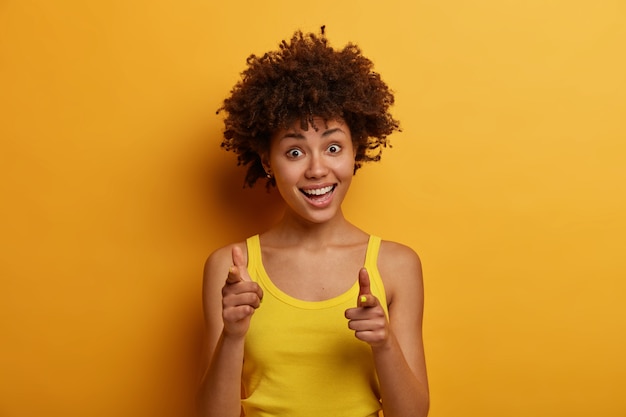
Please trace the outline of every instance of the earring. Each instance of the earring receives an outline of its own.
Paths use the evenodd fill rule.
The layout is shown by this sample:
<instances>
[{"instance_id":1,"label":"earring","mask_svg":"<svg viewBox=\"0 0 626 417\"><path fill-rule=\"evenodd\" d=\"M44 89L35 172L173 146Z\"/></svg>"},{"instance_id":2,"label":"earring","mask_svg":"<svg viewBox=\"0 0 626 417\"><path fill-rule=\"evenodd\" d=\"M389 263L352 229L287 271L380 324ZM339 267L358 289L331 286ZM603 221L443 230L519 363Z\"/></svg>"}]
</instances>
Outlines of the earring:
<instances>
[{"instance_id":1,"label":"earring","mask_svg":"<svg viewBox=\"0 0 626 417\"><path fill-rule=\"evenodd\" d=\"M272 178L271 174L267 173L266 172L266 176L269 180L270 179Z\"/></svg>"}]
</instances>

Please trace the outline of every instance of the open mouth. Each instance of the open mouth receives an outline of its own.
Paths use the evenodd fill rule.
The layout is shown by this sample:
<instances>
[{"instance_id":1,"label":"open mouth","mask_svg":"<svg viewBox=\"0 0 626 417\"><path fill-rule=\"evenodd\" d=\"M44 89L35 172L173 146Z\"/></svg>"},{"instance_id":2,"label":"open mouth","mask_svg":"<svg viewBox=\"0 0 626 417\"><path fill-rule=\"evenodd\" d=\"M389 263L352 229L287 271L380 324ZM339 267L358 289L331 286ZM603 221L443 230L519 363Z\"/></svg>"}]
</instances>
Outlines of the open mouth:
<instances>
[{"instance_id":1,"label":"open mouth","mask_svg":"<svg viewBox=\"0 0 626 417\"><path fill-rule=\"evenodd\" d=\"M337 185L335 184L324 187L311 189L299 189L301 193L302 193L309 199L313 201L318 201L316 202L324 201L330 197Z\"/></svg>"}]
</instances>

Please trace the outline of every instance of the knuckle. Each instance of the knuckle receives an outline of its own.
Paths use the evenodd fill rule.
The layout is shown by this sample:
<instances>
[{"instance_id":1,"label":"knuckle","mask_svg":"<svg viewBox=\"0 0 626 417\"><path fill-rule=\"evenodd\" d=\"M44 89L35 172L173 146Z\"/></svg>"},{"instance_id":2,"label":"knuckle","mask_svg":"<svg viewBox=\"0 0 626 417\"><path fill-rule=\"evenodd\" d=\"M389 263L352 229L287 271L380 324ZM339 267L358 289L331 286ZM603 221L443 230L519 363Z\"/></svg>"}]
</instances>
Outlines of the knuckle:
<instances>
[{"instance_id":1,"label":"knuckle","mask_svg":"<svg viewBox=\"0 0 626 417\"><path fill-rule=\"evenodd\" d=\"M234 313L231 308L227 308L223 310L222 315L224 322L227 322L234 321Z\"/></svg>"},{"instance_id":2,"label":"knuckle","mask_svg":"<svg viewBox=\"0 0 626 417\"><path fill-rule=\"evenodd\" d=\"M245 304L252 305L253 305L257 304L258 300L258 296L257 294L253 292L250 292L245 294Z\"/></svg>"},{"instance_id":3,"label":"knuckle","mask_svg":"<svg viewBox=\"0 0 626 417\"><path fill-rule=\"evenodd\" d=\"M232 290L231 284L226 284L226 285L222 287L222 292L221 290L222 296L222 297L226 297L227 295L231 294Z\"/></svg>"}]
</instances>

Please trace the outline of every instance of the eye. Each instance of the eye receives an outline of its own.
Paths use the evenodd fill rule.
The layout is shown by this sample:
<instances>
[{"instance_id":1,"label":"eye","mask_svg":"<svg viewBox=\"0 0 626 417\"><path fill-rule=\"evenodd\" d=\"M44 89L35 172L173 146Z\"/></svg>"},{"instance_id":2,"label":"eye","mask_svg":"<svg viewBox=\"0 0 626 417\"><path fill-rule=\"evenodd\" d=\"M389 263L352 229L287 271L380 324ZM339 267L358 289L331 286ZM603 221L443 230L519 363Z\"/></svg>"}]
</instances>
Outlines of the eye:
<instances>
[{"instance_id":1,"label":"eye","mask_svg":"<svg viewBox=\"0 0 626 417\"><path fill-rule=\"evenodd\" d=\"M296 148L295 149L291 149L287 151L287 156L291 158L297 158L301 156L302 154L301 150L300 150Z\"/></svg>"},{"instance_id":2,"label":"eye","mask_svg":"<svg viewBox=\"0 0 626 417\"><path fill-rule=\"evenodd\" d=\"M341 151L341 146L337 145L338 144L333 144L328 147L328 152L331 153L337 153Z\"/></svg>"}]
</instances>

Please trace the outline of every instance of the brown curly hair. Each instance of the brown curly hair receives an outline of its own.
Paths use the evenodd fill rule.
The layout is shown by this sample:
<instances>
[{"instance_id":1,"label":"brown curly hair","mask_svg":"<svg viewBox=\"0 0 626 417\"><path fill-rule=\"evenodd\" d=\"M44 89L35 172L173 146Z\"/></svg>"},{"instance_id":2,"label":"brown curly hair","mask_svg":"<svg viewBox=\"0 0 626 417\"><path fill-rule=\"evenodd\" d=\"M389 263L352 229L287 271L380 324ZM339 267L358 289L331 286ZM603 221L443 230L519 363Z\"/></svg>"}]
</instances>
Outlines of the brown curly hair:
<instances>
[{"instance_id":1,"label":"brown curly hair","mask_svg":"<svg viewBox=\"0 0 626 417\"><path fill-rule=\"evenodd\" d=\"M247 58L247 67L218 112L226 111L224 137L221 147L238 155L238 165L248 165L244 186L253 186L258 179L266 177L260 155L269 152L271 135L278 129L288 128L299 120L304 131L310 125L317 130L312 118L319 117L326 121L342 118L350 129L356 152L354 172L365 162L380 160L383 147L389 146L387 136L399 128L399 123L389 114L389 108L394 102L394 94L381 79L380 75L372 70L373 62L363 56L359 47L349 42L342 50L336 50L329 46L322 26L321 35L305 34L298 30L289 42L282 40L277 51L269 52L260 57L253 54ZM266 186L275 185L272 177Z\"/></svg>"}]
</instances>

